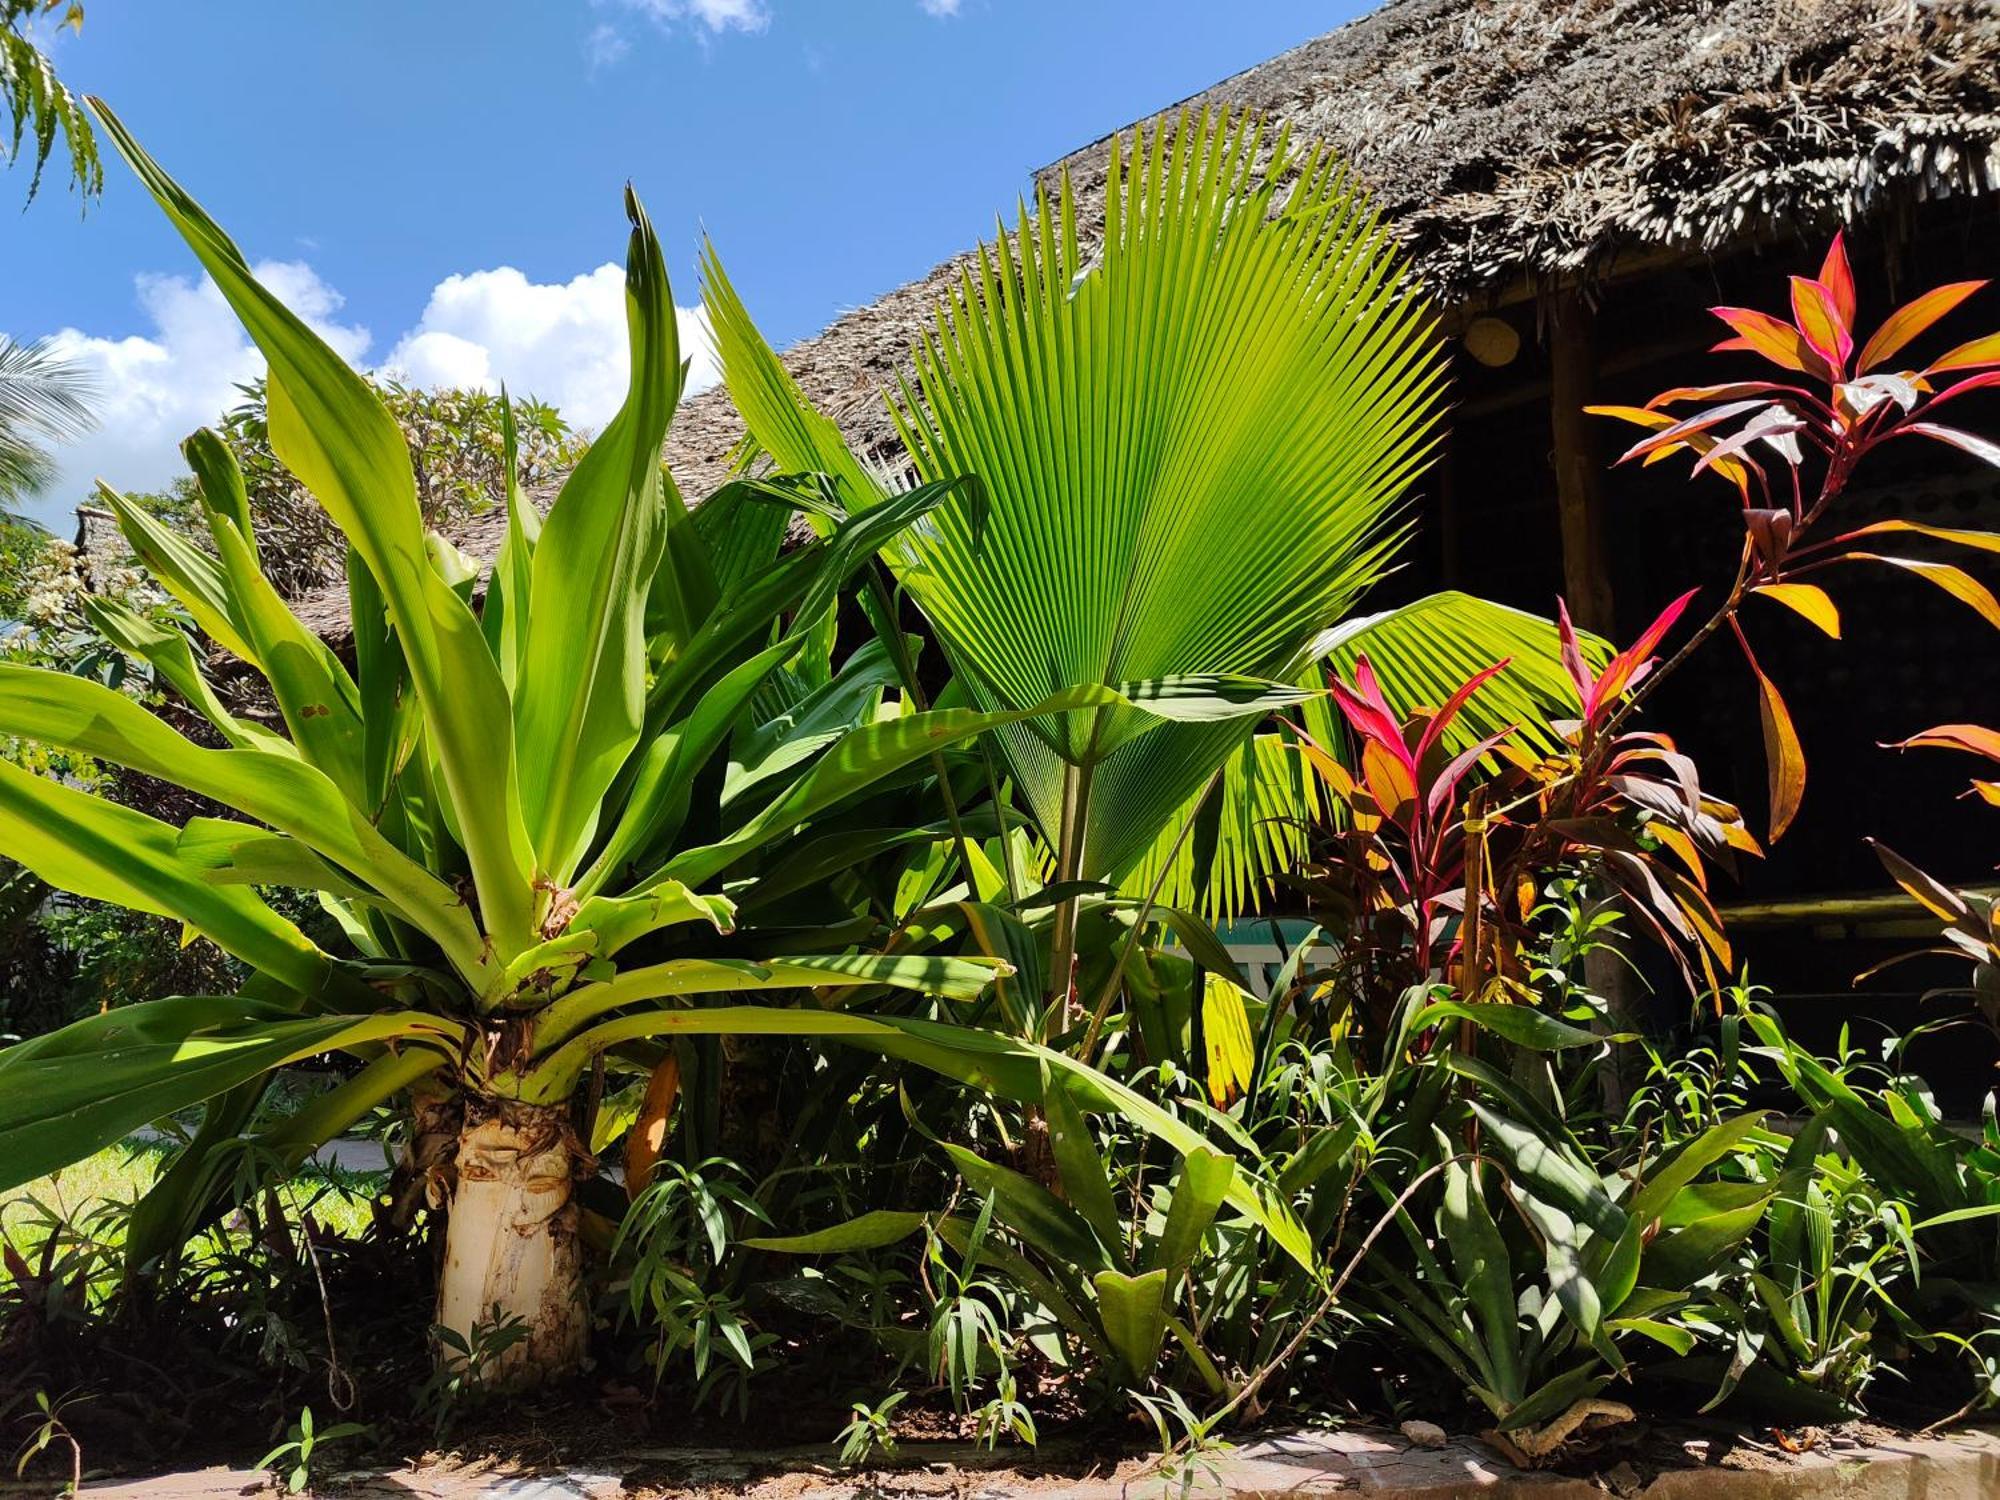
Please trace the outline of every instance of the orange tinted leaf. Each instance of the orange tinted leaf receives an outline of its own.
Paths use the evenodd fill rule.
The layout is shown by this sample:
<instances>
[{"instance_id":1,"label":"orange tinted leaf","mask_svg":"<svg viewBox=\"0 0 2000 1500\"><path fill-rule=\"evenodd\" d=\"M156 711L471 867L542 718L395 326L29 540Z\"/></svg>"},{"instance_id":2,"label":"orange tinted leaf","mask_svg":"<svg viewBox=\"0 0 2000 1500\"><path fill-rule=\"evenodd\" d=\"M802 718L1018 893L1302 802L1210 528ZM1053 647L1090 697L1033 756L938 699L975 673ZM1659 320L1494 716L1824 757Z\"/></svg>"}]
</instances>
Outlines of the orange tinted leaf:
<instances>
[{"instance_id":1,"label":"orange tinted leaf","mask_svg":"<svg viewBox=\"0 0 2000 1500\"><path fill-rule=\"evenodd\" d=\"M1967 916L1971 910L1961 896L1914 866L1879 841L1870 838L1866 840L1874 850L1892 878L1910 896L1934 915L1949 923L1954 923Z\"/></svg>"},{"instance_id":2,"label":"orange tinted leaf","mask_svg":"<svg viewBox=\"0 0 2000 1500\"><path fill-rule=\"evenodd\" d=\"M1994 333L1965 343L1951 350L1927 367L1924 373L1928 375L1941 371L1956 369L1981 368L2000 364L2000 333Z\"/></svg>"},{"instance_id":3,"label":"orange tinted leaf","mask_svg":"<svg viewBox=\"0 0 2000 1500\"><path fill-rule=\"evenodd\" d=\"M1365 742L1362 754L1363 777L1370 793L1384 814L1393 820L1415 797L1416 787L1407 767L1377 742L1370 740Z\"/></svg>"},{"instance_id":4,"label":"orange tinted leaf","mask_svg":"<svg viewBox=\"0 0 2000 1500\"><path fill-rule=\"evenodd\" d=\"M1654 409L1681 402L1697 400L1726 400L1755 395L1798 393L1803 388L1774 381L1740 381L1711 385L1672 388L1653 397L1647 404L1646 410L1658 414ZM1607 413L1629 411L1633 408L1588 408Z\"/></svg>"},{"instance_id":5,"label":"orange tinted leaf","mask_svg":"<svg viewBox=\"0 0 2000 1500\"><path fill-rule=\"evenodd\" d=\"M1852 340L1827 288L1817 281L1795 276L1791 280L1791 297L1797 329L1820 357L1837 372L1843 369L1852 350Z\"/></svg>"},{"instance_id":6,"label":"orange tinted leaf","mask_svg":"<svg viewBox=\"0 0 2000 1500\"><path fill-rule=\"evenodd\" d=\"M1971 785L1971 790L1989 805L2000 807L2000 782L1990 782L1975 779Z\"/></svg>"},{"instance_id":7,"label":"orange tinted leaf","mask_svg":"<svg viewBox=\"0 0 2000 1500\"><path fill-rule=\"evenodd\" d=\"M1843 541L1870 535L1888 533L1913 533L1979 550L2000 553L2000 533L1934 527L1899 519L1891 519L1864 526L1837 539Z\"/></svg>"},{"instance_id":8,"label":"orange tinted leaf","mask_svg":"<svg viewBox=\"0 0 2000 1500\"><path fill-rule=\"evenodd\" d=\"M1697 885L1706 888L1705 867L1691 838L1682 830L1667 823L1656 820L1649 823L1647 831L1678 858L1687 869Z\"/></svg>"},{"instance_id":9,"label":"orange tinted leaf","mask_svg":"<svg viewBox=\"0 0 2000 1500\"><path fill-rule=\"evenodd\" d=\"M1664 413L1646 408L1617 405L1588 405L1582 409L1588 414L1610 417L1655 429L1661 429L1673 425L1676 419Z\"/></svg>"},{"instance_id":10,"label":"orange tinted leaf","mask_svg":"<svg viewBox=\"0 0 2000 1500\"><path fill-rule=\"evenodd\" d=\"M1864 373L1893 355L1986 284L1983 280L1945 284L1922 295L1899 309L1877 329L1863 347L1856 368Z\"/></svg>"},{"instance_id":11,"label":"orange tinted leaf","mask_svg":"<svg viewBox=\"0 0 2000 1500\"><path fill-rule=\"evenodd\" d=\"M1899 749L1922 748L1948 748L1983 755L2000 762L2000 730L1978 725L1953 723L1935 726L1887 747Z\"/></svg>"},{"instance_id":12,"label":"orange tinted leaf","mask_svg":"<svg viewBox=\"0 0 2000 1500\"><path fill-rule=\"evenodd\" d=\"M1820 270L1818 280L1825 288L1844 327L1851 331L1856 317L1857 303L1855 285L1844 241L1844 231L1836 231Z\"/></svg>"},{"instance_id":13,"label":"orange tinted leaf","mask_svg":"<svg viewBox=\"0 0 2000 1500\"><path fill-rule=\"evenodd\" d=\"M1943 563L1857 552L1847 554L1845 560L1873 560L1901 568L1924 578L1975 609L1988 623L2000 630L2000 601L1982 584L1959 568Z\"/></svg>"},{"instance_id":14,"label":"orange tinted leaf","mask_svg":"<svg viewBox=\"0 0 2000 1500\"><path fill-rule=\"evenodd\" d=\"M1830 375L1827 361L1817 354L1800 330L1773 316L1751 309L1717 306L1709 310L1736 331L1739 339L1727 341L1717 348L1741 348L1756 352L1785 368L1821 377Z\"/></svg>"},{"instance_id":15,"label":"orange tinted leaf","mask_svg":"<svg viewBox=\"0 0 2000 1500\"><path fill-rule=\"evenodd\" d=\"M1806 776L1806 765L1802 746L1788 710L1776 686L1751 657L1750 663L1758 681L1760 719L1766 754L1770 817L1769 841L1775 843L1792 823L1802 800Z\"/></svg>"},{"instance_id":16,"label":"orange tinted leaf","mask_svg":"<svg viewBox=\"0 0 2000 1500\"><path fill-rule=\"evenodd\" d=\"M1756 592L1769 596L1798 613L1832 638L1839 639L1841 635L1841 621L1836 607L1826 592L1815 585L1802 583L1772 583L1759 588Z\"/></svg>"}]
</instances>

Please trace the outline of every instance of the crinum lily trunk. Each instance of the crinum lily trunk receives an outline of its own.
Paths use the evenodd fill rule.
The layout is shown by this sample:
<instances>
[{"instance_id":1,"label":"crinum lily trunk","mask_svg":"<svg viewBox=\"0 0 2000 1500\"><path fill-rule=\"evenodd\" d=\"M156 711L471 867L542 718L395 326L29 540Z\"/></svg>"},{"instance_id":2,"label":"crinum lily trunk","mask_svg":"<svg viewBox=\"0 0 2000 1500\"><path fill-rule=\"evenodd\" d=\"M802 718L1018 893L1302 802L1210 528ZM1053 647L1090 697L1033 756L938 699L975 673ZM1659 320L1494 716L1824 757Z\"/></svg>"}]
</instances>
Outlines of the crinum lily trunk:
<instances>
[{"instance_id":1,"label":"crinum lily trunk","mask_svg":"<svg viewBox=\"0 0 2000 1500\"><path fill-rule=\"evenodd\" d=\"M468 1102L458 1140L437 1314L438 1324L462 1340L483 1383L518 1390L575 1372L583 1358L589 1330L574 1184L592 1165L571 1126L567 1109L499 1100ZM495 1330L516 1326L526 1334L487 1358L479 1351ZM467 1354L449 1347L440 1352L445 1363L467 1363Z\"/></svg>"}]
</instances>

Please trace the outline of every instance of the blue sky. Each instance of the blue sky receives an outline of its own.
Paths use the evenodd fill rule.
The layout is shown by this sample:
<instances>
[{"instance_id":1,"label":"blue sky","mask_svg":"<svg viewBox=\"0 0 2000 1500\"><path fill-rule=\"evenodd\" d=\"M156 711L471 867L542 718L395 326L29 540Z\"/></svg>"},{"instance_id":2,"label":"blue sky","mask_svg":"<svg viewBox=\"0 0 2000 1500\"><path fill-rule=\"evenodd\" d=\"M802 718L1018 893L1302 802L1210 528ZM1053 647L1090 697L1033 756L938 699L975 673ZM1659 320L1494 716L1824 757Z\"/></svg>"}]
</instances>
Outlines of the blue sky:
<instances>
[{"instance_id":1,"label":"blue sky","mask_svg":"<svg viewBox=\"0 0 2000 1500\"><path fill-rule=\"evenodd\" d=\"M616 261L624 247L620 186L633 179L665 238L679 303L695 303L694 255L705 227L769 337L788 344L986 234L1038 165L1351 17L1360 3L1257 0L350 0L338 5L235 1L91 0L82 36L58 38L53 55L70 87L105 96L155 155L196 194L282 292L355 362L432 383L500 380L558 401L581 424L602 423L623 385ZM56 334L97 374L106 416L100 431L67 453L64 485L35 508L53 521L81 497L94 473L128 489L160 484L175 472L174 442L226 403L229 385L258 367L185 251L120 163L108 163L106 195L82 218L55 173L32 208L16 212L26 175L0 174L0 330L19 338Z\"/></svg>"}]
</instances>

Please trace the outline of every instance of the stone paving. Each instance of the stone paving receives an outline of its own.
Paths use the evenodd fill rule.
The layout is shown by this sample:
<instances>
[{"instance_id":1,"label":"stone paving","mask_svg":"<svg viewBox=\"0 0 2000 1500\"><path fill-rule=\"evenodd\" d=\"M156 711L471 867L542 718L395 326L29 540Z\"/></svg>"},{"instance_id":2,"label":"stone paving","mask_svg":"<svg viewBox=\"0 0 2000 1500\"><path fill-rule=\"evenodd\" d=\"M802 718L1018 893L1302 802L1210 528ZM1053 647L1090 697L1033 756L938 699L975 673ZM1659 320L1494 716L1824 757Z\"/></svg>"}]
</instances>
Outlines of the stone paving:
<instances>
[{"instance_id":1,"label":"stone paving","mask_svg":"<svg viewBox=\"0 0 2000 1500\"><path fill-rule=\"evenodd\" d=\"M1701 1443L1689 1445L1689 1466L1646 1480L1626 1462L1588 1479L1520 1471L1477 1440L1461 1437L1422 1447L1394 1433L1353 1428L1262 1436L1220 1456L1212 1471L1195 1471L1176 1483L1126 1465L1113 1475L1073 1479L978 1471L983 1454L906 1443L901 1466L858 1477L827 1466L824 1449L777 1455L690 1449L645 1450L569 1471L530 1473L495 1465L439 1463L387 1472L341 1475L319 1493L379 1500L643 1500L649 1497L752 1497L756 1500L1154 1500L1277 1500L1337 1494L1420 1500L1599 1500L1819 1500L1983 1500L2000 1496L2000 1433L1975 1429L1938 1437L1834 1444L1754 1469L1699 1464ZM147 1479L86 1483L83 1493L97 1500L240 1500L278 1494L267 1476L253 1471L214 1469ZM0 1496L53 1495L54 1487L0 1483Z\"/></svg>"}]
</instances>

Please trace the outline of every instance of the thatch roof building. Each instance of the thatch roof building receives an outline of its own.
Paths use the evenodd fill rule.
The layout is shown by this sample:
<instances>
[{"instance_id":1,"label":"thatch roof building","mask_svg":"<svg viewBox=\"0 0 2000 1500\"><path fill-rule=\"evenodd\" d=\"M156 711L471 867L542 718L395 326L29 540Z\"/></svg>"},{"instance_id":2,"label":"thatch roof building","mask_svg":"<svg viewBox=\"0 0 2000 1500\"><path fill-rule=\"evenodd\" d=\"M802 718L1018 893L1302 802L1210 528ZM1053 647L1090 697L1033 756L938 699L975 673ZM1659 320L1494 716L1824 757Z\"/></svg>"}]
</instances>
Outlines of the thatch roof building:
<instances>
[{"instance_id":1,"label":"thatch roof building","mask_svg":"<svg viewBox=\"0 0 2000 1500\"><path fill-rule=\"evenodd\" d=\"M1441 307L1506 306L1576 281L1635 274L1664 260L1721 253L1769 237L1816 230L1931 199L2000 192L2000 9L1983 0L1392 0L1377 11L1218 84L1182 104L1254 110L1349 155ZM881 397L964 257L843 316L785 356L806 394L884 458L895 446ZM678 418L668 453L687 493L702 494L723 476L742 428L720 389L690 401ZM1036 173L1046 187L1068 170L1086 209L1101 199L1109 136Z\"/></svg>"}]
</instances>

